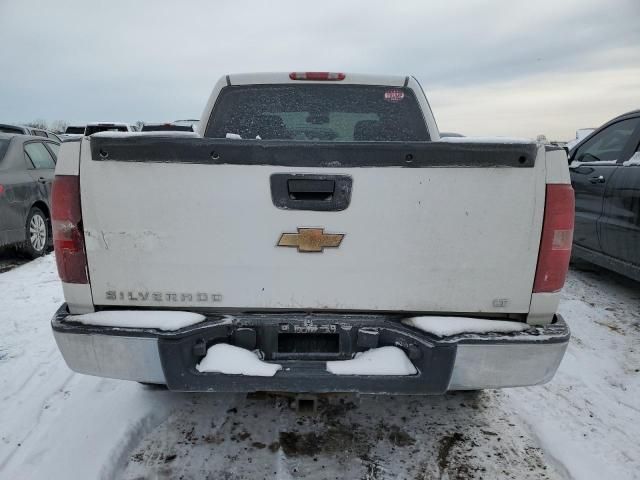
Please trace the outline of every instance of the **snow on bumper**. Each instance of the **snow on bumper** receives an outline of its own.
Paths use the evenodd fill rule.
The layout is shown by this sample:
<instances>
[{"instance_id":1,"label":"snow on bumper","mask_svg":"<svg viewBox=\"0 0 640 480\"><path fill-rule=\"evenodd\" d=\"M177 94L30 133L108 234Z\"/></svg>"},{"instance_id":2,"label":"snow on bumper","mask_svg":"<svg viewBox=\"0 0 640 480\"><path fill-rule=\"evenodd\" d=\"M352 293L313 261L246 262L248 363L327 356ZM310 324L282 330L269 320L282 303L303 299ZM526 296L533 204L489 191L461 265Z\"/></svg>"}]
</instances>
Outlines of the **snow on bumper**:
<instances>
[{"instance_id":1,"label":"snow on bumper","mask_svg":"<svg viewBox=\"0 0 640 480\"><path fill-rule=\"evenodd\" d=\"M76 372L98 376L163 384L176 391L218 391L349 392L403 394L440 394L450 390L493 388L534 385L547 382L553 377L564 355L570 336L568 327L559 315L551 325L510 333L459 334L441 338L402 324L399 316L383 315L321 314L310 317L298 314L258 314L240 315L231 320L222 316L209 316L206 321L174 331L84 325L68 321L67 307L63 304L52 320L54 336L68 366ZM283 368L272 377L262 377L199 372L196 366L211 344L227 342L252 350L260 350L268 361L281 364ZM326 361L350 358L355 352L392 344L404 350L417 370L416 375L359 375L339 376L326 371Z\"/></svg>"}]
</instances>

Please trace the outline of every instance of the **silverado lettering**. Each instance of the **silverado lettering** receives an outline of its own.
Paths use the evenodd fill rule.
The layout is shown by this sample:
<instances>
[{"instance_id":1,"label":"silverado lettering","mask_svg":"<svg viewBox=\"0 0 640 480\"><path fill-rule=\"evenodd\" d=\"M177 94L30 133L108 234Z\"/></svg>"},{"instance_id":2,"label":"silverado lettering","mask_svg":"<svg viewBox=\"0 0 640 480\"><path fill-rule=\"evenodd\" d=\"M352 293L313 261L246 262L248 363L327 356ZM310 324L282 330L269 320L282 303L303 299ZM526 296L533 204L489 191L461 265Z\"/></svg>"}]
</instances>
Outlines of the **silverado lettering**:
<instances>
[{"instance_id":1,"label":"silverado lettering","mask_svg":"<svg viewBox=\"0 0 640 480\"><path fill-rule=\"evenodd\" d=\"M221 302L223 297L221 294L195 293L154 292L128 291L122 291L110 290L105 292L105 299L109 301L125 300L132 301L140 301L145 302L151 300L158 302L168 301L169 302L189 302L193 301L202 302Z\"/></svg>"}]
</instances>

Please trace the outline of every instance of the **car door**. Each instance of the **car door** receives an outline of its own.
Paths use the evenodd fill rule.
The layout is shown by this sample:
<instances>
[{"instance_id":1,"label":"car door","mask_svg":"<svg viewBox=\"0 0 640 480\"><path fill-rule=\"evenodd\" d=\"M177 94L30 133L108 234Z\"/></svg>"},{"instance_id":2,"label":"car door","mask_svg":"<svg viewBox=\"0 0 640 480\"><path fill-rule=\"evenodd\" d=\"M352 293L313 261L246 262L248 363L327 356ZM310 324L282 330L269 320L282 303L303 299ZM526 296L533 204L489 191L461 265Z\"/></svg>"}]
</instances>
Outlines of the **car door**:
<instances>
[{"instance_id":1,"label":"car door","mask_svg":"<svg viewBox=\"0 0 640 480\"><path fill-rule=\"evenodd\" d=\"M640 139L640 124L631 140L633 149L626 151L605 191L603 214L599 223L602 251L607 255L640 267L640 153L639 149Z\"/></svg>"},{"instance_id":2,"label":"car door","mask_svg":"<svg viewBox=\"0 0 640 480\"><path fill-rule=\"evenodd\" d=\"M29 173L33 180L39 184L40 197L49 205L51 196L51 191L55 168L55 163L54 154L46 147L44 142L32 141L24 144L24 149L25 157L33 168L29 169Z\"/></svg>"},{"instance_id":3,"label":"car door","mask_svg":"<svg viewBox=\"0 0 640 480\"><path fill-rule=\"evenodd\" d=\"M23 150L22 136L18 135L12 139L0 164L0 183L2 187L0 194L0 244L11 244L23 241L25 237L25 222L29 209L33 202L34 192L34 183L29 171L32 167L31 163L27 160Z\"/></svg>"},{"instance_id":4,"label":"car door","mask_svg":"<svg viewBox=\"0 0 640 480\"><path fill-rule=\"evenodd\" d=\"M15 242L16 231L19 227L18 221L21 217L14 212L15 196L15 190L13 185L19 181L19 174L16 174L16 168L11 157L10 138L0 138L0 247Z\"/></svg>"},{"instance_id":5,"label":"car door","mask_svg":"<svg viewBox=\"0 0 640 480\"><path fill-rule=\"evenodd\" d=\"M602 253L602 247L600 239L600 220L603 213L604 196L607 186L631 147L631 139L634 135L640 122L640 117L624 119L609 125L593 135L575 150L571 156L570 172L572 184L575 192L575 219L574 244Z\"/></svg>"}]
</instances>

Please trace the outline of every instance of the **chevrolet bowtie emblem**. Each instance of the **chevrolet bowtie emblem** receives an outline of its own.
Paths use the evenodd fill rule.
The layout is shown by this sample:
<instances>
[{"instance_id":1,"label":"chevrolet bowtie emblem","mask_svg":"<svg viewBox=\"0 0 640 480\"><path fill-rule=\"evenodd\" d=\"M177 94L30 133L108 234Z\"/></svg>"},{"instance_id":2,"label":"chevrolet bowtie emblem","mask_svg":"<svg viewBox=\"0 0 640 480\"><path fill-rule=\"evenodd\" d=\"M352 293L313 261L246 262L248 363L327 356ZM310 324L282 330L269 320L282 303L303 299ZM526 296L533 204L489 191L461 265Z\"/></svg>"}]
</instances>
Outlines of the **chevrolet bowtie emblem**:
<instances>
[{"instance_id":1,"label":"chevrolet bowtie emblem","mask_svg":"<svg viewBox=\"0 0 640 480\"><path fill-rule=\"evenodd\" d=\"M283 233L278 242L277 246L295 247L301 252L305 253L310 252L322 252L324 248L331 247L339 247L345 234L324 234L324 228L297 228L297 233Z\"/></svg>"}]
</instances>

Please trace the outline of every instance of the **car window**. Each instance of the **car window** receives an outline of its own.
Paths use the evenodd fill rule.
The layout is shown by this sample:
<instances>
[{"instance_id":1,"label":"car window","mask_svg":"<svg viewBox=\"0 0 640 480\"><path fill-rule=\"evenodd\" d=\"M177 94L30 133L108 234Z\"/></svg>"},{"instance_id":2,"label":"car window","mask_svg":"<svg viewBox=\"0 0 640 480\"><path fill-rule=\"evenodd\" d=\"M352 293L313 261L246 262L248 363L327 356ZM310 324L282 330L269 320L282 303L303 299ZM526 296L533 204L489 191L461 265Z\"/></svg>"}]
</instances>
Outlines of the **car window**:
<instances>
[{"instance_id":1,"label":"car window","mask_svg":"<svg viewBox=\"0 0 640 480\"><path fill-rule=\"evenodd\" d=\"M55 162L51 154L43 144L39 142L33 142L31 143L25 144L24 149L28 158L36 169L55 169Z\"/></svg>"},{"instance_id":2,"label":"car window","mask_svg":"<svg viewBox=\"0 0 640 480\"><path fill-rule=\"evenodd\" d=\"M57 160L57 158L60 146L59 144L50 142L47 142L46 145L53 153L54 157L54 160Z\"/></svg>"},{"instance_id":3,"label":"car window","mask_svg":"<svg viewBox=\"0 0 640 480\"><path fill-rule=\"evenodd\" d=\"M632 134L640 123L640 117L620 121L611 125L595 135L578 148L574 157L574 161L581 162L602 162L613 163L617 162L626 146Z\"/></svg>"},{"instance_id":4,"label":"car window","mask_svg":"<svg viewBox=\"0 0 640 480\"><path fill-rule=\"evenodd\" d=\"M32 130L33 135L38 136L47 137L47 133L45 131L39 130Z\"/></svg>"},{"instance_id":5,"label":"car window","mask_svg":"<svg viewBox=\"0 0 640 480\"><path fill-rule=\"evenodd\" d=\"M346 141L429 141L429 135L417 100L411 89L363 85L283 85L257 85L226 87L220 94L206 132L205 137L223 138L264 139L337 142Z\"/></svg>"},{"instance_id":6,"label":"car window","mask_svg":"<svg viewBox=\"0 0 640 480\"><path fill-rule=\"evenodd\" d=\"M3 159L5 154L8 149L8 148L10 141L9 139L1 139L0 137L0 162Z\"/></svg>"},{"instance_id":7,"label":"car window","mask_svg":"<svg viewBox=\"0 0 640 480\"><path fill-rule=\"evenodd\" d=\"M24 134L24 130L22 128L18 127L6 126L8 125L3 125L1 126L0 127L0 132L7 133L11 133Z\"/></svg>"},{"instance_id":8,"label":"car window","mask_svg":"<svg viewBox=\"0 0 640 480\"><path fill-rule=\"evenodd\" d=\"M126 132L128 131L127 126L121 125L90 125L86 127L85 132L84 131L85 136L89 136L95 133L106 131Z\"/></svg>"}]
</instances>

